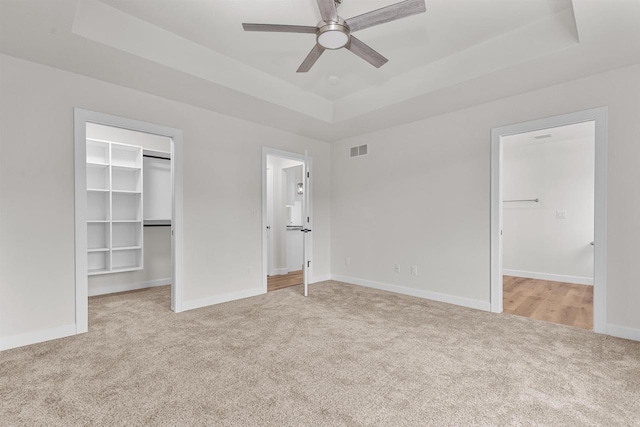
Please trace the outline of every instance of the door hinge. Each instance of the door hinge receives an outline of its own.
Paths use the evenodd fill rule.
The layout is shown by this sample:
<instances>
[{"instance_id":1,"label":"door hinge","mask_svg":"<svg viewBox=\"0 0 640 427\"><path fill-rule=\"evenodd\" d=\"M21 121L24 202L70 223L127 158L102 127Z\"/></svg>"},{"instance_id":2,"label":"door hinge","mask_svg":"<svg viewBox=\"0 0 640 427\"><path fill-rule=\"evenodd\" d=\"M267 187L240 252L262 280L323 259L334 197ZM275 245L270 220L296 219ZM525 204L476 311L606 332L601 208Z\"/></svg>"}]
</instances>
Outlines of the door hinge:
<instances>
[{"instance_id":1,"label":"door hinge","mask_svg":"<svg viewBox=\"0 0 640 427\"><path fill-rule=\"evenodd\" d=\"M310 178L310 172L307 172L307 178Z\"/></svg>"},{"instance_id":2,"label":"door hinge","mask_svg":"<svg viewBox=\"0 0 640 427\"><path fill-rule=\"evenodd\" d=\"M310 266L310 262L312 261L307 261L307 268L311 267Z\"/></svg>"},{"instance_id":3,"label":"door hinge","mask_svg":"<svg viewBox=\"0 0 640 427\"><path fill-rule=\"evenodd\" d=\"M307 221L309 224L310 220L310 217L307 217Z\"/></svg>"}]
</instances>

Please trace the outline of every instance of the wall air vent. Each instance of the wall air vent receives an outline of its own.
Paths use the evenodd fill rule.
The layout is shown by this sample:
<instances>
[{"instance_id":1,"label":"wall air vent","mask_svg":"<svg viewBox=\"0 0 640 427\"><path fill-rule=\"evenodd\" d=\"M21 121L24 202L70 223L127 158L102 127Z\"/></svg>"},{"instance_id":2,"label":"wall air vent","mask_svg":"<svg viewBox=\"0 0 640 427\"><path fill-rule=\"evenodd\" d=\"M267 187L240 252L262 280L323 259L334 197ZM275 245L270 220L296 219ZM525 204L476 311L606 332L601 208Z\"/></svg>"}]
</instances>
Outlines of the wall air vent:
<instances>
[{"instance_id":1,"label":"wall air vent","mask_svg":"<svg viewBox=\"0 0 640 427\"><path fill-rule=\"evenodd\" d=\"M353 157L365 155L368 153L368 145L365 144L360 146L352 147L350 149L350 157Z\"/></svg>"}]
</instances>

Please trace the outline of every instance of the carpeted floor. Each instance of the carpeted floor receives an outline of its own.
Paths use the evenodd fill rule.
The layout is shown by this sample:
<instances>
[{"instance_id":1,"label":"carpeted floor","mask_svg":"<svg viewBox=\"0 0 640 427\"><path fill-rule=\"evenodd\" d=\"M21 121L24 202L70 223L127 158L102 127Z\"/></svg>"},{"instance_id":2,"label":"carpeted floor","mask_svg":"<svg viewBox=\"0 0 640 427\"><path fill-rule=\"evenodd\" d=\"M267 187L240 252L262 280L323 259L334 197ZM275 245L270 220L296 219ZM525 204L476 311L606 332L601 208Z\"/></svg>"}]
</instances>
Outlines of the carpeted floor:
<instances>
[{"instance_id":1,"label":"carpeted floor","mask_svg":"<svg viewBox=\"0 0 640 427\"><path fill-rule=\"evenodd\" d=\"M90 299L90 333L0 353L0 426L152 425L169 426L461 426L465 425L640 426L640 344L574 328L508 315L498 315L335 282L312 285L309 298L302 297L300 287L288 288L252 298L175 315L169 309L169 287Z\"/></svg>"}]
</instances>

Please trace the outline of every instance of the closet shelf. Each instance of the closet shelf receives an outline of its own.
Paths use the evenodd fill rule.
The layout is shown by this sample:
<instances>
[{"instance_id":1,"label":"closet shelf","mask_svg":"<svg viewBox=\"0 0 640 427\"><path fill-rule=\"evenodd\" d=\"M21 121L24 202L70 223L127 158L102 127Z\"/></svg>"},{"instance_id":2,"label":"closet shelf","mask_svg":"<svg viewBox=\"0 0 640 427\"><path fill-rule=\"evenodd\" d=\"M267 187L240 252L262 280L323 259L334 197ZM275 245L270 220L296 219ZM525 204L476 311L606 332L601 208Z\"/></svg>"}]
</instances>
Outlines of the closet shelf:
<instances>
[{"instance_id":1,"label":"closet shelf","mask_svg":"<svg viewBox=\"0 0 640 427\"><path fill-rule=\"evenodd\" d=\"M110 191L113 193L124 194L141 194L141 191L120 190L114 190L116 189Z\"/></svg>"},{"instance_id":2,"label":"closet shelf","mask_svg":"<svg viewBox=\"0 0 640 427\"><path fill-rule=\"evenodd\" d=\"M141 167L131 166L130 166L123 164L112 164L112 169L115 169L127 171L136 171L141 170Z\"/></svg>"},{"instance_id":3,"label":"closet shelf","mask_svg":"<svg viewBox=\"0 0 640 427\"><path fill-rule=\"evenodd\" d=\"M142 147L91 138L87 138L87 232L87 274L92 275L143 269L143 246L144 232L142 219L144 215L143 204L143 172Z\"/></svg>"},{"instance_id":4,"label":"closet shelf","mask_svg":"<svg viewBox=\"0 0 640 427\"><path fill-rule=\"evenodd\" d=\"M126 266L116 267L112 268L111 272L119 272L132 271L141 270L144 268L136 265L128 265L130 266Z\"/></svg>"}]
</instances>

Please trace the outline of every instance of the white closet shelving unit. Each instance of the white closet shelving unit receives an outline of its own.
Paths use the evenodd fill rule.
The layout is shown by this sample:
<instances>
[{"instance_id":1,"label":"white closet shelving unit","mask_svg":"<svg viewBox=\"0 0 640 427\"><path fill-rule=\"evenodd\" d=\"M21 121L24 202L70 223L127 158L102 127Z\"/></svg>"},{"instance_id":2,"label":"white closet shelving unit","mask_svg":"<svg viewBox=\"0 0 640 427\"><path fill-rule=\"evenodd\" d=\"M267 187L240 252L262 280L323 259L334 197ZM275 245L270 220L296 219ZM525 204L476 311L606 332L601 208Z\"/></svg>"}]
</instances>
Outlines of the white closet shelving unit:
<instances>
[{"instance_id":1,"label":"white closet shelving unit","mask_svg":"<svg viewBox=\"0 0 640 427\"><path fill-rule=\"evenodd\" d=\"M87 232L88 254L88 274L93 275L138 270L143 269L143 147L87 138Z\"/></svg>"}]
</instances>

